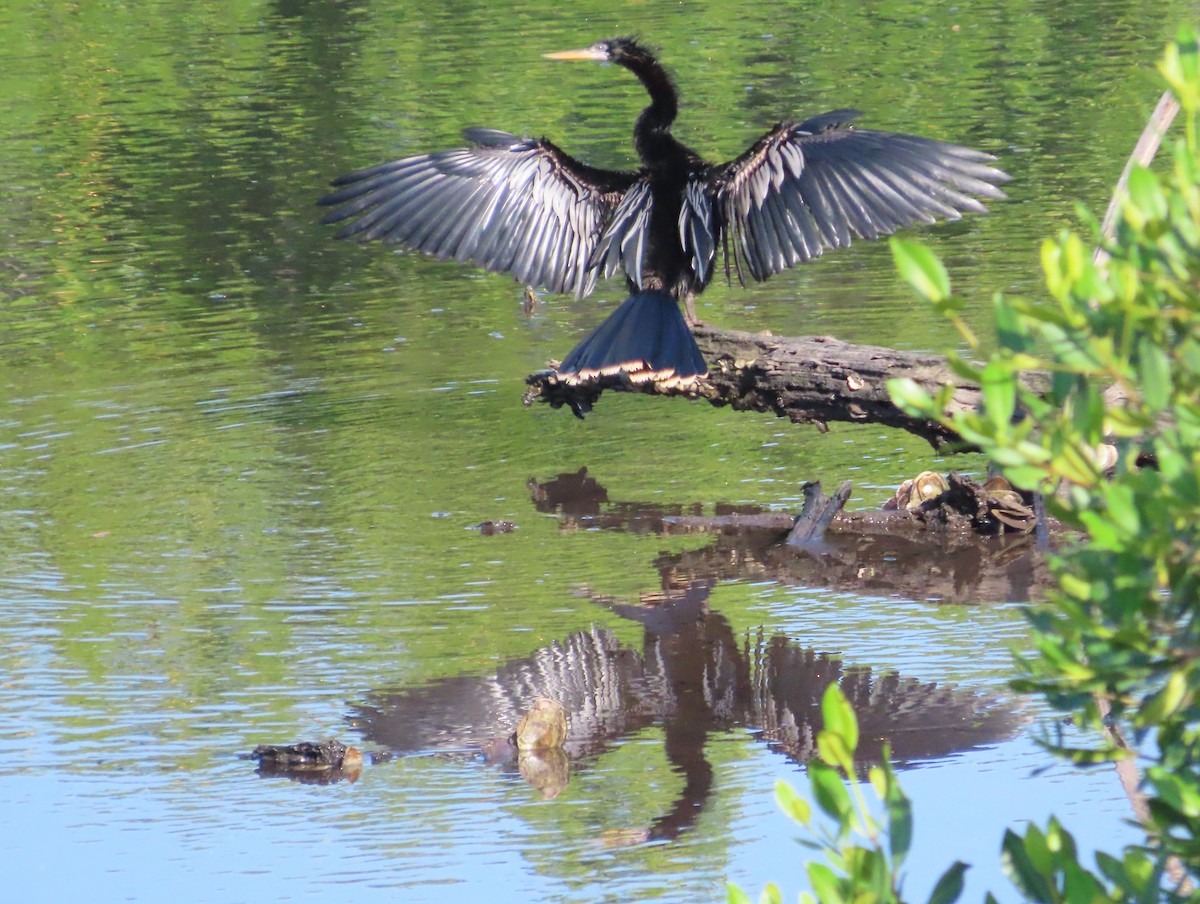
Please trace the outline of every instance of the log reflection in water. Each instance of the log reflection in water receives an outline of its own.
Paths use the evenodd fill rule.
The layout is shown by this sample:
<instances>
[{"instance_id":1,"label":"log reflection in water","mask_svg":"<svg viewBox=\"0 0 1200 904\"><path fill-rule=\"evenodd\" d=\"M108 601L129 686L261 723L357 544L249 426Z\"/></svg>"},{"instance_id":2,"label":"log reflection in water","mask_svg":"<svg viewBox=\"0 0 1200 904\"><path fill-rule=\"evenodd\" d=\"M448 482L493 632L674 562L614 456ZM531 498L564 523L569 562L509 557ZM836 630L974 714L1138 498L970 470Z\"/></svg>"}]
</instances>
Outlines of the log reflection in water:
<instances>
[{"instance_id":1,"label":"log reflection in water","mask_svg":"<svg viewBox=\"0 0 1200 904\"><path fill-rule=\"evenodd\" d=\"M656 563L665 581L677 583L689 580L771 580L781 584L816 587L863 594L952 603L1025 602L1037 598L1050 583L1050 574L1031 534L982 537L970 532L917 530L910 520L895 512L857 512L837 517L819 544L801 548L789 547L785 541L795 516L751 507L715 505L712 515L704 515L702 505L673 506L609 501L606 490L584 469L543 482L531 479L528 484L536 510L558 515L564 530L600 528L641 534L709 533L715 538L709 546L682 554L661 556Z\"/></svg>"}]
</instances>

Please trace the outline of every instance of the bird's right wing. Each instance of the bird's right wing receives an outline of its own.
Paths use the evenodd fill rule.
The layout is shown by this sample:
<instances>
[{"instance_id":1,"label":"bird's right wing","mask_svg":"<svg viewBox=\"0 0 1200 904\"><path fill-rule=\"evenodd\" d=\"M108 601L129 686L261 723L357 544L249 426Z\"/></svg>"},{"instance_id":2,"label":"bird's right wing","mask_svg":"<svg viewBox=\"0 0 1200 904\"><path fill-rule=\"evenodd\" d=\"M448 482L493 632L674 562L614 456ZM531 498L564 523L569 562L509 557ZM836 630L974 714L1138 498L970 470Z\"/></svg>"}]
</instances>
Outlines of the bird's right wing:
<instances>
[{"instance_id":1,"label":"bird's right wing","mask_svg":"<svg viewBox=\"0 0 1200 904\"><path fill-rule=\"evenodd\" d=\"M1006 195L996 186L1010 177L992 165L994 157L975 149L917 136L854 128L849 122L861 114L852 110L838 110L798 123L779 124L736 160L717 168L713 176L715 220L726 249L727 270L731 264L739 279L764 280L788 267L820 255L825 250L849 245L853 237L874 239L910 225L960 217L962 211L986 212L978 198L1001 199Z\"/></svg>"},{"instance_id":2,"label":"bird's right wing","mask_svg":"<svg viewBox=\"0 0 1200 904\"><path fill-rule=\"evenodd\" d=\"M596 169L579 162L548 141L525 138L490 129L468 129L465 135L479 146L413 156L345 175L333 181L336 190L318 202L335 208L322 222L334 223L358 217L339 231L338 236L400 244L446 259L471 261L491 271L509 273L521 282L561 293L588 294L596 282L597 270L588 266L602 231L625 191L635 182L636 174Z\"/></svg>"}]
</instances>

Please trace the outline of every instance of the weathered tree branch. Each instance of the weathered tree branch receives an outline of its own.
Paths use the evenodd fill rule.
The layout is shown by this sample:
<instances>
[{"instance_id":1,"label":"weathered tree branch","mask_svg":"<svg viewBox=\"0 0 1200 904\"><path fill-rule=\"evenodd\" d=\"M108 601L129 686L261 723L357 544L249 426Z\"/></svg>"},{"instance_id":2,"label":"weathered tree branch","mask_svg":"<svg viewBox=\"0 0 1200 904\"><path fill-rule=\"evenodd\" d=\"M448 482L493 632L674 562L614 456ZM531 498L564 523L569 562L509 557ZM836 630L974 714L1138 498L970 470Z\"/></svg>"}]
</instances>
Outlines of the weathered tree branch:
<instances>
[{"instance_id":1,"label":"weathered tree branch","mask_svg":"<svg viewBox=\"0 0 1200 904\"><path fill-rule=\"evenodd\" d=\"M694 335L710 367L708 378L684 386L667 381L634 384L621 374L576 385L560 381L554 371L543 371L527 376L526 405L538 399L557 408L566 404L581 418L606 389L708 400L712 405L772 413L797 423L812 424L824 431L828 422L874 423L906 430L927 440L937 450L948 451L961 442L955 434L940 424L907 415L891 401L886 383L892 377L909 377L932 393L947 383L956 387L948 412L973 409L981 403L980 391L953 372L943 357L844 342L831 337L781 337L698 326Z\"/></svg>"}]
</instances>

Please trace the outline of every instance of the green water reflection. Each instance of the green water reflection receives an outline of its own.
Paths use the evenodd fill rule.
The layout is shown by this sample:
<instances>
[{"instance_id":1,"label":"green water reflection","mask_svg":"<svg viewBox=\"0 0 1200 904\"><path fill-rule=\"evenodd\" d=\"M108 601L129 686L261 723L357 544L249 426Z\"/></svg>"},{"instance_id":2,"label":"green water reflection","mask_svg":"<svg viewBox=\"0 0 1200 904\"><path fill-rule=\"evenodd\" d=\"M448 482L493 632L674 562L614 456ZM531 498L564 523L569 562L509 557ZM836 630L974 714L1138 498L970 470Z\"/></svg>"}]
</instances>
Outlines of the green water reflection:
<instances>
[{"instance_id":1,"label":"green water reflection","mask_svg":"<svg viewBox=\"0 0 1200 904\"><path fill-rule=\"evenodd\" d=\"M897 482L932 463L920 441L877 429L836 426L828 436L757 415L609 395L586 421L520 404L523 376L562 355L623 296L615 284L582 301L550 298L529 318L518 285L467 267L333 241L313 205L331 176L365 164L457 142L461 126L485 125L552 137L576 156L624 167L641 88L616 68L545 64L539 53L633 31L659 47L685 95L678 134L708 158L730 158L780 117L855 105L875 127L915 131L997 152L1015 181L992 215L925 230L981 325L993 290L1037 292L1036 243L1072 219L1075 201L1101 208L1157 92L1149 66L1191 3L875 3L855 8L819 3L551 4L307 2L190 4L165 1L133 5L9 3L0 61L0 639L0 832L28 897L112 899L258 900L352 891L355 897L498 899L718 896L726 874L748 885L789 872L794 849L768 798L772 777L795 771L738 732L709 741L717 795L696 826L672 845L606 844L674 799L678 777L663 759L660 727L634 735L576 778L556 803L534 802L520 779L475 763L418 757L371 768L353 788L312 789L258 781L234 755L261 742L348 733L347 711L374 690L492 671L596 623L639 648L641 631L580 595L581 586L626 599L660 587L656 556L699 548L703 538L570 530L532 506L526 483L587 467L615 499L711 508L716 502L794 509L802 480L855 480L857 505L877 505ZM738 635L764 627L861 666L996 688L1021 621L1010 607L954 609L760 581L720 583L710 602ZM956 337L901 289L884 246L865 243L747 290L713 285L698 313L713 324L943 351ZM1045 760L1024 741L915 772L941 776L916 806L925 859L912 881L941 872L954 794L990 789L980 822L976 882L999 886L994 854L1002 825L1063 799L1103 842L1124 816L1114 782L1071 775L1032 789L1025 775ZM86 851L82 869L65 875L35 829ZM317 850L283 826L299 824L343 841ZM514 520L517 531L488 538L469 528L489 518ZM180 875L198 881L179 899Z\"/></svg>"}]
</instances>

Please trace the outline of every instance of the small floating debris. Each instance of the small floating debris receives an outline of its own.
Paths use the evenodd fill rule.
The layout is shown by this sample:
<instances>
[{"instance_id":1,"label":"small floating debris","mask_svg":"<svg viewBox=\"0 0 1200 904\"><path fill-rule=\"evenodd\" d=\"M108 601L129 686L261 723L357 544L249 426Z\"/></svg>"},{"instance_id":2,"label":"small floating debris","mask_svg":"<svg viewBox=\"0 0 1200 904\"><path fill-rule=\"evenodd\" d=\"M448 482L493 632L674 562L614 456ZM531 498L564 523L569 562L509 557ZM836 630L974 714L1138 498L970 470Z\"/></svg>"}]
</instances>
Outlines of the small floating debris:
<instances>
[{"instance_id":1,"label":"small floating debris","mask_svg":"<svg viewBox=\"0 0 1200 904\"><path fill-rule=\"evenodd\" d=\"M302 783L329 784L345 779L352 783L360 775L363 764L363 754L357 749L333 739L322 742L301 742L290 745L258 745L247 757L259 761L258 774L263 775L284 775Z\"/></svg>"},{"instance_id":2,"label":"small floating debris","mask_svg":"<svg viewBox=\"0 0 1200 904\"><path fill-rule=\"evenodd\" d=\"M514 521L506 520L488 520L473 526L472 529L480 531L481 534L486 536L513 532L517 527Z\"/></svg>"}]
</instances>

